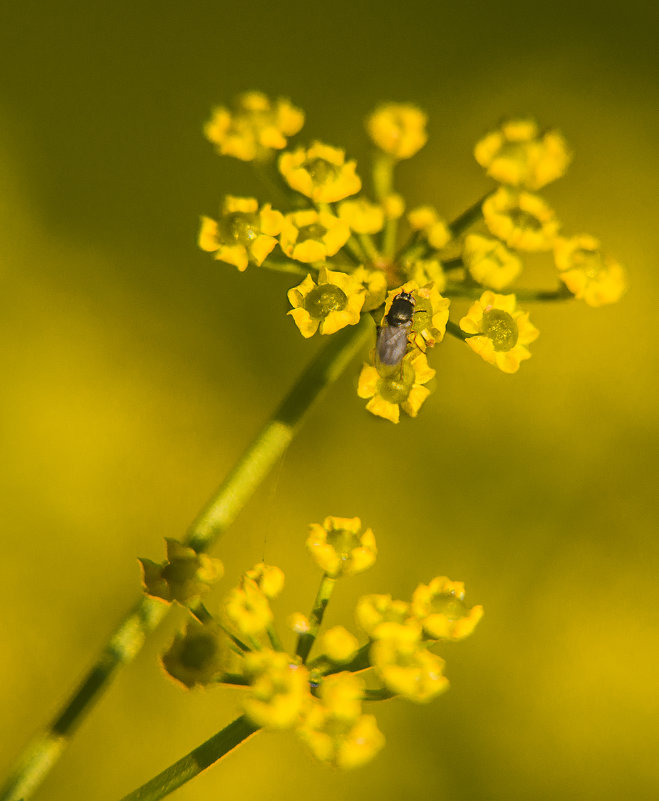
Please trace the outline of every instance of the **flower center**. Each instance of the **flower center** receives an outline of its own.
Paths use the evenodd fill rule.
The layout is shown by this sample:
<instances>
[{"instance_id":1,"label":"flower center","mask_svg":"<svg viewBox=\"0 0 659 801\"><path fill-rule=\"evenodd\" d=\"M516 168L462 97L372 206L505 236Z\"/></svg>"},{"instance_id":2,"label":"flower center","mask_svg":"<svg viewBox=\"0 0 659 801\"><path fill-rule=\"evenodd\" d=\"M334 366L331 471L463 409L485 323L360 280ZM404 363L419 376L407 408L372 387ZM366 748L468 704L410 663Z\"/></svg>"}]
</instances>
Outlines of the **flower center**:
<instances>
[{"instance_id":1,"label":"flower center","mask_svg":"<svg viewBox=\"0 0 659 801\"><path fill-rule=\"evenodd\" d=\"M391 403L398 404L404 402L408 397L411 389L414 383L415 375L413 367L406 361L402 361L400 370L388 376L381 377L378 383L378 394L385 400Z\"/></svg>"},{"instance_id":2,"label":"flower center","mask_svg":"<svg viewBox=\"0 0 659 801\"><path fill-rule=\"evenodd\" d=\"M165 580L170 583L183 583L192 580L196 575L198 568L198 563L196 559L177 559L163 567L162 575Z\"/></svg>"},{"instance_id":3,"label":"flower center","mask_svg":"<svg viewBox=\"0 0 659 801\"><path fill-rule=\"evenodd\" d=\"M337 173L337 167L322 158L316 158L305 161L303 165L304 169L309 173L313 182L317 184L321 184L333 179Z\"/></svg>"},{"instance_id":4,"label":"flower center","mask_svg":"<svg viewBox=\"0 0 659 801\"><path fill-rule=\"evenodd\" d=\"M308 240L313 240L320 241L327 232L327 229L322 225L318 223L314 223L300 227L298 231L297 243L301 243Z\"/></svg>"},{"instance_id":5,"label":"flower center","mask_svg":"<svg viewBox=\"0 0 659 801\"><path fill-rule=\"evenodd\" d=\"M432 322L432 305L429 299L422 297L417 297L411 329L414 332L420 332L430 327Z\"/></svg>"},{"instance_id":6,"label":"flower center","mask_svg":"<svg viewBox=\"0 0 659 801\"><path fill-rule=\"evenodd\" d=\"M542 222L534 215L520 208L513 208L508 213L515 227L523 230L542 231Z\"/></svg>"},{"instance_id":7,"label":"flower center","mask_svg":"<svg viewBox=\"0 0 659 801\"><path fill-rule=\"evenodd\" d=\"M310 291L304 300L304 307L314 319L325 318L331 311L338 311L344 309L347 303L347 297L341 288L332 284L322 284Z\"/></svg>"},{"instance_id":8,"label":"flower center","mask_svg":"<svg viewBox=\"0 0 659 801\"><path fill-rule=\"evenodd\" d=\"M509 351L516 345L518 338L518 328L516 323L512 316L507 312L500 309L489 309L483 313L483 333L492 340L495 351Z\"/></svg>"},{"instance_id":9,"label":"flower center","mask_svg":"<svg viewBox=\"0 0 659 801\"><path fill-rule=\"evenodd\" d=\"M506 141L502 146L497 156L515 162L524 162L528 160L529 154L529 141L519 142Z\"/></svg>"},{"instance_id":10,"label":"flower center","mask_svg":"<svg viewBox=\"0 0 659 801\"><path fill-rule=\"evenodd\" d=\"M587 277L591 279L595 278L599 275L603 268L601 254L597 251L580 248L574 252L573 257L574 265L584 272Z\"/></svg>"},{"instance_id":11,"label":"flower center","mask_svg":"<svg viewBox=\"0 0 659 801\"><path fill-rule=\"evenodd\" d=\"M454 596L449 594L443 594L434 597L431 603L431 613L444 615L448 620L452 621L459 620L465 616L466 609L464 603Z\"/></svg>"},{"instance_id":12,"label":"flower center","mask_svg":"<svg viewBox=\"0 0 659 801\"><path fill-rule=\"evenodd\" d=\"M246 246L255 240L260 234L258 215L254 213L238 212L233 212L222 217L219 222L219 229L220 237L223 242L232 242L239 243Z\"/></svg>"},{"instance_id":13,"label":"flower center","mask_svg":"<svg viewBox=\"0 0 659 801\"><path fill-rule=\"evenodd\" d=\"M196 636L187 637L183 645L180 656L181 663L185 668L201 669L215 656L217 646L214 638L204 634L200 634Z\"/></svg>"},{"instance_id":14,"label":"flower center","mask_svg":"<svg viewBox=\"0 0 659 801\"><path fill-rule=\"evenodd\" d=\"M335 550L341 561L347 561L351 559L353 550L361 545L359 539L353 532L344 530L335 530L327 533L327 542Z\"/></svg>"}]
</instances>

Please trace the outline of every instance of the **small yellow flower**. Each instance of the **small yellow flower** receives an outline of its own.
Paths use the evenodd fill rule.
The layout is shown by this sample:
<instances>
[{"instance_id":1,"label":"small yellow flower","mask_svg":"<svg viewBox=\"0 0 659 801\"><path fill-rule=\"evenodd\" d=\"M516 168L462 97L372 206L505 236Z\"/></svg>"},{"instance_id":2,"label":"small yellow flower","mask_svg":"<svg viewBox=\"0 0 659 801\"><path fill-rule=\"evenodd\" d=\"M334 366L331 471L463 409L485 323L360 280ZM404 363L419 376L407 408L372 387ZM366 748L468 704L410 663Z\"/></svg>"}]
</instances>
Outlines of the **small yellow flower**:
<instances>
[{"instance_id":1,"label":"small yellow flower","mask_svg":"<svg viewBox=\"0 0 659 801\"><path fill-rule=\"evenodd\" d=\"M478 301L474 302L464 317L460 321L460 327L465 333L470 334L466 341L473 351L478 354L487 362L496 366L505 373L515 373L519 368L520 362L530 358L531 354L526 346L536 339L540 332L530 323L528 313L518 309L515 294L499 295L487 289Z\"/></svg>"},{"instance_id":2,"label":"small yellow flower","mask_svg":"<svg viewBox=\"0 0 659 801\"><path fill-rule=\"evenodd\" d=\"M302 725L298 730L298 734L319 761L344 769L357 767L371 760L384 744L384 737L377 727L374 716L361 714L361 700L363 693L363 680L351 673L345 672L332 675L323 680L320 689L320 700L313 703Z\"/></svg>"},{"instance_id":3,"label":"small yellow flower","mask_svg":"<svg viewBox=\"0 0 659 801\"><path fill-rule=\"evenodd\" d=\"M379 638L372 645L370 651L371 664L375 667L376 673L390 691L418 703L426 702L448 689L448 681L443 674L444 660L427 650L421 639L421 631L418 625L389 622L381 626Z\"/></svg>"},{"instance_id":4,"label":"small yellow flower","mask_svg":"<svg viewBox=\"0 0 659 801\"><path fill-rule=\"evenodd\" d=\"M279 98L273 102L261 92L248 92L238 96L234 109L230 110L224 107L218 107L214 109L210 120L204 127L205 136L214 144L220 154L232 156L244 161L263 161L268 159L274 150L280 150L287 146L287 138L297 133L304 125L304 113L292 105L287 99Z\"/></svg>"},{"instance_id":5,"label":"small yellow flower","mask_svg":"<svg viewBox=\"0 0 659 801\"><path fill-rule=\"evenodd\" d=\"M355 636L342 626L338 625L328 629L321 635L319 644L322 652L327 657L333 662L342 664L351 661L355 655L359 647L358 639Z\"/></svg>"},{"instance_id":6,"label":"small yellow flower","mask_svg":"<svg viewBox=\"0 0 659 801\"><path fill-rule=\"evenodd\" d=\"M361 311L365 312L373 310L381 306L385 299L387 292L387 280L385 274L380 270L370 270L362 266L360 266L351 273L352 278L361 283L365 290L365 297L363 306Z\"/></svg>"},{"instance_id":7,"label":"small yellow flower","mask_svg":"<svg viewBox=\"0 0 659 801\"><path fill-rule=\"evenodd\" d=\"M203 554L198 554L194 549L185 546L173 539L166 539L167 560L159 565L147 559L140 559L143 575L143 583L146 594L168 601L177 601L182 604L198 600L200 596L208 591L214 583L222 577L224 569L221 561Z\"/></svg>"},{"instance_id":8,"label":"small yellow flower","mask_svg":"<svg viewBox=\"0 0 659 801\"><path fill-rule=\"evenodd\" d=\"M227 618L243 636L250 637L263 633L273 620L273 614L267 597L256 583L250 579L243 578L241 586L230 591L224 602L224 610Z\"/></svg>"},{"instance_id":9,"label":"small yellow flower","mask_svg":"<svg viewBox=\"0 0 659 801\"><path fill-rule=\"evenodd\" d=\"M287 620L288 627L295 633L299 635L305 634L309 632L311 627L309 619L304 613L296 612L290 615Z\"/></svg>"},{"instance_id":10,"label":"small yellow flower","mask_svg":"<svg viewBox=\"0 0 659 801\"><path fill-rule=\"evenodd\" d=\"M322 680L319 692L319 696L325 707L335 719L355 721L361 716L362 708L362 700L365 688L363 679L351 672L346 671L328 676Z\"/></svg>"},{"instance_id":11,"label":"small yellow flower","mask_svg":"<svg viewBox=\"0 0 659 801\"><path fill-rule=\"evenodd\" d=\"M463 639L472 633L483 614L483 608L480 604L468 609L464 601L464 583L450 580L446 577L441 576L433 578L428 585L422 584L417 587L412 598L412 613L421 624L426 635L434 639L445 639L456 641Z\"/></svg>"},{"instance_id":12,"label":"small yellow flower","mask_svg":"<svg viewBox=\"0 0 659 801\"><path fill-rule=\"evenodd\" d=\"M366 406L367 410L394 423L399 423L401 407L409 416L415 417L423 403L430 394L430 390L422 386L435 376L435 370L429 367L425 354L417 350L406 356L400 364L400 368L391 374L382 377L374 365L364 364L359 379L357 392L360 398L371 398Z\"/></svg>"},{"instance_id":13,"label":"small yellow flower","mask_svg":"<svg viewBox=\"0 0 659 801\"><path fill-rule=\"evenodd\" d=\"M421 288L415 280L409 280L402 285L388 292L383 313L383 321L388 313L395 298L402 292L413 294L415 301L414 312L409 332L409 341L424 352L430 347L443 340L445 333L449 315L450 300L442 297L434 283L430 282ZM422 262L427 265L431 262Z\"/></svg>"},{"instance_id":14,"label":"small yellow flower","mask_svg":"<svg viewBox=\"0 0 659 801\"><path fill-rule=\"evenodd\" d=\"M522 270L522 261L516 254L512 252L500 241L491 237L475 234L469 234L465 239L462 257L465 265L473 279L479 283L496 290L500 290L512 283Z\"/></svg>"},{"instance_id":15,"label":"small yellow flower","mask_svg":"<svg viewBox=\"0 0 659 801\"><path fill-rule=\"evenodd\" d=\"M309 149L299 148L295 151L284 153L279 157L279 170L289 186L317 203L333 203L361 191L361 180L356 173L356 160L345 162L345 153L342 149L329 146L315 141Z\"/></svg>"},{"instance_id":16,"label":"small yellow flower","mask_svg":"<svg viewBox=\"0 0 659 801\"><path fill-rule=\"evenodd\" d=\"M188 688L198 685L205 685L219 681L225 671L230 650L227 636L223 634L217 625L212 623L201 624L196 621L190 621L184 634L177 634L171 646L162 656L162 664L166 672L173 678Z\"/></svg>"},{"instance_id":17,"label":"small yellow flower","mask_svg":"<svg viewBox=\"0 0 659 801\"><path fill-rule=\"evenodd\" d=\"M427 259L423 260L417 259L405 266L406 272L410 280L418 286L424 286L432 283L437 291L441 293L445 289L447 279L441 262L437 259Z\"/></svg>"},{"instance_id":18,"label":"small yellow flower","mask_svg":"<svg viewBox=\"0 0 659 801\"><path fill-rule=\"evenodd\" d=\"M262 562L256 565L245 573L245 578L255 583L267 598L271 600L277 597L281 592L284 586L285 578L283 571L279 567L268 565Z\"/></svg>"},{"instance_id":19,"label":"small yellow flower","mask_svg":"<svg viewBox=\"0 0 659 801\"><path fill-rule=\"evenodd\" d=\"M392 220L399 219L405 213L405 201L401 194L395 193L390 193L381 199L386 219Z\"/></svg>"},{"instance_id":20,"label":"small yellow flower","mask_svg":"<svg viewBox=\"0 0 659 801\"><path fill-rule=\"evenodd\" d=\"M409 223L412 229L423 233L429 244L435 249L439 250L446 246L453 236L446 220L440 217L436 210L431 206L421 206L409 211L407 217Z\"/></svg>"},{"instance_id":21,"label":"small yellow flower","mask_svg":"<svg viewBox=\"0 0 659 801\"><path fill-rule=\"evenodd\" d=\"M304 210L287 214L284 219L281 231L280 242L283 251L291 258L306 263L321 261L337 253L350 237L350 229L346 222L326 211Z\"/></svg>"},{"instance_id":22,"label":"small yellow flower","mask_svg":"<svg viewBox=\"0 0 659 801\"><path fill-rule=\"evenodd\" d=\"M416 303L410 334L410 339L416 347L425 352L427 347L432 347L443 340L446 330L449 314L450 300L441 296L437 287L433 282L417 289L415 293Z\"/></svg>"},{"instance_id":23,"label":"small yellow flower","mask_svg":"<svg viewBox=\"0 0 659 801\"><path fill-rule=\"evenodd\" d=\"M491 233L505 242L509 247L526 251L546 251L552 248L560 226L554 212L540 196L526 191L519 191L501 186L482 203L482 210L485 221Z\"/></svg>"},{"instance_id":24,"label":"small yellow flower","mask_svg":"<svg viewBox=\"0 0 659 801\"><path fill-rule=\"evenodd\" d=\"M244 709L249 718L258 726L275 730L289 729L299 724L311 701L308 670L285 653L265 649L245 655L245 671L250 683L250 689L244 701Z\"/></svg>"},{"instance_id":25,"label":"small yellow flower","mask_svg":"<svg viewBox=\"0 0 659 801\"><path fill-rule=\"evenodd\" d=\"M392 622L403 624L410 618L411 608L409 603L401 600L393 600L391 595L373 594L360 597L358 601L355 613L356 620L362 629L373 639L378 639L380 629L386 632L386 627L382 629L382 624Z\"/></svg>"},{"instance_id":26,"label":"small yellow flower","mask_svg":"<svg viewBox=\"0 0 659 801\"><path fill-rule=\"evenodd\" d=\"M289 290L288 299L294 308L288 312L293 318L300 331L306 339L318 331L322 334L332 334L347 325L353 325L358 323L366 295L362 284L347 274L322 268L319 273L317 285L309 274L300 285Z\"/></svg>"},{"instance_id":27,"label":"small yellow flower","mask_svg":"<svg viewBox=\"0 0 659 801\"><path fill-rule=\"evenodd\" d=\"M280 212L273 210L269 204L263 205L259 211L257 199L227 196L224 201L219 221L203 216L198 241L201 250L215 253L215 259L234 265L241 271L245 270L250 260L260 266L277 244L276 236L281 232L284 218Z\"/></svg>"},{"instance_id":28,"label":"small yellow flower","mask_svg":"<svg viewBox=\"0 0 659 801\"><path fill-rule=\"evenodd\" d=\"M476 144L474 155L479 164L486 169L488 175L497 181L506 184L537 190L560 177L565 173L572 157L564 137L556 130L541 131L536 121L530 118L511 118L503 122L498 129L487 134Z\"/></svg>"},{"instance_id":29,"label":"small yellow flower","mask_svg":"<svg viewBox=\"0 0 659 801\"><path fill-rule=\"evenodd\" d=\"M347 518L327 516L322 524L311 524L306 544L309 552L316 563L327 575L333 578L357 574L367 569L375 562L377 551L374 534L370 528L363 530L360 518Z\"/></svg>"},{"instance_id":30,"label":"small yellow flower","mask_svg":"<svg viewBox=\"0 0 659 801\"><path fill-rule=\"evenodd\" d=\"M339 217L345 221L355 233L362 234L375 234L383 229L385 218L384 208L367 200L366 198L361 197L354 199L342 201L338 207L338 211Z\"/></svg>"},{"instance_id":31,"label":"small yellow flower","mask_svg":"<svg viewBox=\"0 0 659 801\"><path fill-rule=\"evenodd\" d=\"M560 238L555 242L554 256L560 279L574 295L577 299L582 299L589 305L595 307L616 302L620 299L626 290L627 284L625 269L612 257L601 251L599 240L587 234L582 234L568 238Z\"/></svg>"},{"instance_id":32,"label":"small yellow flower","mask_svg":"<svg viewBox=\"0 0 659 801\"><path fill-rule=\"evenodd\" d=\"M427 140L426 125L428 115L413 105L409 104L386 103L378 107L366 120L366 126L368 134L373 141L381 150L399 160L409 158L419 151L425 144Z\"/></svg>"}]
</instances>

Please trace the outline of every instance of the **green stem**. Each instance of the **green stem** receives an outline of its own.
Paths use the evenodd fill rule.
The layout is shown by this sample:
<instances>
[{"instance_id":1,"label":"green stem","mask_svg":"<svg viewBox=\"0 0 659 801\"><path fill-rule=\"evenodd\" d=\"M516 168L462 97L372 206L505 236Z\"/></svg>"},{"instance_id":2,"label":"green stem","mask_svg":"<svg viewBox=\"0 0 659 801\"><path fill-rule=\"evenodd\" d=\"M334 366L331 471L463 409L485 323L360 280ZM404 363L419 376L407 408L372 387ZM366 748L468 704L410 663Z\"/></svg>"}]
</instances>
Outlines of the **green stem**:
<instances>
[{"instance_id":1,"label":"green stem","mask_svg":"<svg viewBox=\"0 0 659 801\"><path fill-rule=\"evenodd\" d=\"M280 183L281 177L272 160L265 162L252 161L252 165L256 174L272 197L272 201L280 206L280 208L286 211L295 205L295 197L292 193Z\"/></svg>"},{"instance_id":2,"label":"green stem","mask_svg":"<svg viewBox=\"0 0 659 801\"><path fill-rule=\"evenodd\" d=\"M448 320L446 329L447 333L462 341L466 341L472 335L464 332L462 330L457 324L452 322Z\"/></svg>"},{"instance_id":3,"label":"green stem","mask_svg":"<svg viewBox=\"0 0 659 801\"><path fill-rule=\"evenodd\" d=\"M156 801L166 796L216 762L254 734L258 729L244 715L238 718L198 747L137 789L124 797L121 801Z\"/></svg>"},{"instance_id":4,"label":"green stem","mask_svg":"<svg viewBox=\"0 0 659 801\"><path fill-rule=\"evenodd\" d=\"M216 621L215 618L201 601L197 601L197 602L187 607L191 614L203 625Z\"/></svg>"},{"instance_id":5,"label":"green stem","mask_svg":"<svg viewBox=\"0 0 659 801\"><path fill-rule=\"evenodd\" d=\"M421 240L421 234L419 230L414 230L408 239L395 255L394 260L395 262L400 264L403 260L411 260L410 255L414 256L417 251L417 247L422 253L427 246L427 242Z\"/></svg>"},{"instance_id":6,"label":"green stem","mask_svg":"<svg viewBox=\"0 0 659 801\"><path fill-rule=\"evenodd\" d=\"M393 174L395 163L395 159L389 154L378 151L374 154L373 161L372 176L375 199L380 203L393 191Z\"/></svg>"},{"instance_id":7,"label":"green stem","mask_svg":"<svg viewBox=\"0 0 659 801\"><path fill-rule=\"evenodd\" d=\"M393 192L393 178L395 159L387 153L377 152L374 157L372 174L375 199L382 204L387 196ZM391 218L386 220L382 237L382 252L390 258L394 255L397 229L397 220Z\"/></svg>"},{"instance_id":8,"label":"green stem","mask_svg":"<svg viewBox=\"0 0 659 801\"><path fill-rule=\"evenodd\" d=\"M563 284L559 288L552 290L528 290L524 289L508 290L504 291L504 294L515 294L518 301L524 302L542 302L561 301L573 298L572 294ZM461 284L448 282L442 294L446 297L451 298L456 298L479 299L484 292L487 291L487 287Z\"/></svg>"},{"instance_id":9,"label":"green stem","mask_svg":"<svg viewBox=\"0 0 659 801\"><path fill-rule=\"evenodd\" d=\"M358 239L352 234L349 239L344 246L343 246L352 257L361 265L367 263L368 258L366 253Z\"/></svg>"},{"instance_id":10,"label":"green stem","mask_svg":"<svg viewBox=\"0 0 659 801\"><path fill-rule=\"evenodd\" d=\"M267 634L270 642L274 650L282 652L285 650L282 645L281 641L277 632L273 625L269 624L267 628Z\"/></svg>"},{"instance_id":11,"label":"green stem","mask_svg":"<svg viewBox=\"0 0 659 801\"><path fill-rule=\"evenodd\" d=\"M396 247L398 220L394 218L388 218L385 223L385 225L382 240L382 245L383 251L389 258L395 253Z\"/></svg>"},{"instance_id":12,"label":"green stem","mask_svg":"<svg viewBox=\"0 0 659 801\"><path fill-rule=\"evenodd\" d=\"M483 215L482 206L490 193L486 194L464 212L455 219L448 225L454 238L458 237L466 230L481 219Z\"/></svg>"},{"instance_id":13,"label":"green stem","mask_svg":"<svg viewBox=\"0 0 659 801\"><path fill-rule=\"evenodd\" d=\"M279 261L267 259L261 264L259 269L265 269L277 272L302 276L306 276L309 271L309 268L302 267L300 263L289 261Z\"/></svg>"},{"instance_id":14,"label":"green stem","mask_svg":"<svg viewBox=\"0 0 659 801\"><path fill-rule=\"evenodd\" d=\"M275 413L260 431L190 528L185 543L199 552L207 550L229 526L257 488L276 464L294 436L306 412L323 391L336 380L372 334L370 315L365 315L357 325L348 327L334 335L303 372ZM142 597L116 629L94 665L52 723L22 754L16 767L6 783L0 790L0 801L25 801L36 790L62 753L75 729L113 677L118 668L132 661L141 648L145 638L164 617L169 607L153 598Z\"/></svg>"},{"instance_id":15,"label":"green stem","mask_svg":"<svg viewBox=\"0 0 659 801\"><path fill-rule=\"evenodd\" d=\"M337 666L327 671L327 675L343 671L359 672L368 668L371 667L369 655L372 642L370 641L361 646L351 661L351 662L345 665Z\"/></svg>"},{"instance_id":16,"label":"green stem","mask_svg":"<svg viewBox=\"0 0 659 801\"><path fill-rule=\"evenodd\" d=\"M324 574L319 587L312 611L309 618L310 627L308 632L301 635L298 640L296 652L299 657L305 662L318 633L324 614L335 584L336 579Z\"/></svg>"},{"instance_id":17,"label":"green stem","mask_svg":"<svg viewBox=\"0 0 659 801\"><path fill-rule=\"evenodd\" d=\"M364 701L377 701L388 700L397 696L397 694L385 688L380 689L365 689L362 699Z\"/></svg>"},{"instance_id":18,"label":"green stem","mask_svg":"<svg viewBox=\"0 0 659 801\"><path fill-rule=\"evenodd\" d=\"M371 237L367 234L359 234L358 238L364 252L371 263L377 262L379 258L379 254Z\"/></svg>"}]
</instances>

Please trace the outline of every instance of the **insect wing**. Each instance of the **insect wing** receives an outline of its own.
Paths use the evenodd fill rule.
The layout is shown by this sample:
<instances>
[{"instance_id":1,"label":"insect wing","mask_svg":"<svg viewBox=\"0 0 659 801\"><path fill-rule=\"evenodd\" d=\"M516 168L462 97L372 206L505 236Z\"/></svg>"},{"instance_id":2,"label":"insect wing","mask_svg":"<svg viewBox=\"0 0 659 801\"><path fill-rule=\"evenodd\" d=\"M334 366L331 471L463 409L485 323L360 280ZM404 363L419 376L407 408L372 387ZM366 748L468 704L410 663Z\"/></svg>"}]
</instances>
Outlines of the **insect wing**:
<instances>
[{"instance_id":1,"label":"insect wing","mask_svg":"<svg viewBox=\"0 0 659 801\"><path fill-rule=\"evenodd\" d=\"M376 348L378 361L385 365L391 366L399 364L405 355L407 348L407 335L410 324L397 326L385 326L379 329Z\"/></svg>"}]
</instances>

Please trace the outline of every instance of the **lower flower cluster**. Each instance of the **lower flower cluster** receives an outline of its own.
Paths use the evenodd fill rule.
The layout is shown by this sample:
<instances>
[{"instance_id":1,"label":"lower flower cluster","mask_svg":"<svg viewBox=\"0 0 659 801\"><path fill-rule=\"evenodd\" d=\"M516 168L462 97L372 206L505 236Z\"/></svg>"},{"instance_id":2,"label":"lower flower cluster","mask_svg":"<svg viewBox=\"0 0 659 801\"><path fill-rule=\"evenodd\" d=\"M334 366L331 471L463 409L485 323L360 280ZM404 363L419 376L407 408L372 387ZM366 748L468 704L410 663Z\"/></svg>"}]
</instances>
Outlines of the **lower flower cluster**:
<instances>
[{"instance_id":1,"label":"lower flower cluster","mask_svg":"<svg viewBox=\"0 0 659 801\"><path fill-rule=\"evenodd\" d=\"M483 613L482 606L467 607L463 584L441 576L417 587L409 601L391 599L390 594L361 596L355 610L356 621L364 636L362 642L342 624L322 630L323 616L337 580L360 573L375 563L377 549L373 531L363 528L359 519L329 516L320 524L311 524L306 544L309 554L323 572L318 592L309 614L296 613L288 618L286 627L295 640L293 648L285 648L276 627L272 603L284 588L284 573L277 567L260 563L243 575L239 584L225 595L218 616L210 613L200 599L221 575L221 563L182 545L168 540L168 556L161 565L142 559L145 593L168 602L175 600L189 609L191 619L162 656L162 665L169 676L188 689L219 684L244 688L243 710L256 727L273 730L294 730L320 761L341 768L353 768L370 761L385 744L374 715L364 712L364 704L399 696L420 704L429 701L448 689L448 681L444 674L445 661L433 650L442 643L461 640L471 634Z\"/></svg>"}]
</instances>

